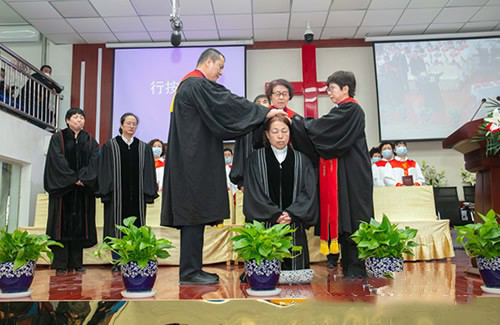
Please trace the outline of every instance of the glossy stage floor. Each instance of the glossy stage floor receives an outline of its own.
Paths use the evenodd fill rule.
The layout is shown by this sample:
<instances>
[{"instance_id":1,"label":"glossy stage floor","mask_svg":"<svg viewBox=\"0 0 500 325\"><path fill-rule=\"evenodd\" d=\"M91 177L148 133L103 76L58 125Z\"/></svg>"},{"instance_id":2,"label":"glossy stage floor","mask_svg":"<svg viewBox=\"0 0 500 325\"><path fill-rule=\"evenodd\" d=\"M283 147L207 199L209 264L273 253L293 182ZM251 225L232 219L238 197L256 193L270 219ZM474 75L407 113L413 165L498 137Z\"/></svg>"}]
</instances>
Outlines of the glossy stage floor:
<instances>
[{"instance_id":1,"label":"glossy stage floor","mask_svg":"<svg viewBox=\"0 0 500 325\"><path fill-rule=\"evenodd\" d=\"M395 275L395 280L369 278L365 280L355 279L343 279L340 267L329 271L324 263L316 263L312 265L315 275L311 285L291 286L282 286L280 295L270 299L310 299L340 302L365 302L376 303L395 299L403 301L420 300L453 303L466 303L472 301L476 296L485 296L480 287L483 283L479 277L464 273L465 269L470 266L470 259L461 251L457 251L457 256L449 260L426 262L405 262L404 271ZM112 273L109 266L87 266L84 274L71 273L64 275L56 275L55 271L42 266L38 268L33 282L31 299L36 301L87 300L122 300L120 292L124 289L120 273ZM239 277L244 268L241 264L228 266L221 264L204 267L205 271L217 273L220 277L220 284L204 286L187 286L178 284L178 267L161 265L155 285L158 294L151 300L179 300L192 299L215 300L256 298L246 295L247 284L240 284Z\"/></svg>"}]
</instances>

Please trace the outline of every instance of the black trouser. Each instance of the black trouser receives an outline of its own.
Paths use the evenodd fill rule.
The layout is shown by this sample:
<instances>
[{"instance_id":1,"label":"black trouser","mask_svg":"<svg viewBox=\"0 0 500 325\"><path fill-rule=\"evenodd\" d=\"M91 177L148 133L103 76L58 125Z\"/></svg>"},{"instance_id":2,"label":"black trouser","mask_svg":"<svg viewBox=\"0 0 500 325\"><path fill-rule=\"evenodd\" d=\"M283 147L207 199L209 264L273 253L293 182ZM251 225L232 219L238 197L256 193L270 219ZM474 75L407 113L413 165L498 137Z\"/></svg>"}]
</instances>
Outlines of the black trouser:
<instances>
[{"instance_id":1,"label":"black trouser","mask_svg":"<svg viewBox=\"0 0 500 325\"><path fill-rule=\"evenodd\" d=\"M198 272L202 270L203 251L204 233L205 225L190 225L188 226L182 226L181 229L180 265L179 270L179 276L181 280L185 277Z\"/></svg>"},{"instance_id":2,"label":"black trouser","mask_svg":"<svg viewBox=\"0 0 500 325\"><path fill-rule=\"evenodd\" d=\"M349 238L351 234L347 233L344 233L339 236L339 242L341 250L341 261L343 272L344 277L349 276L361 276L366 277L365 263L359 259L358 255L358 251L357 244L353 240Z\"/></svg>"},{"instance_id":3,"label":"black trouser","mask_svg":"<svg viewBox=\"0 0 500 325\"><path fill-rule=\"evenodd\" d=\"M51 246L51 249L54 255L54 258L52 263L51 268L56 269L73 269L78 268L83 266L83 247L82 242L78 240L72 241L59 241L64 245L64 249L58 246Z\"/></svg>"}]
</instances>

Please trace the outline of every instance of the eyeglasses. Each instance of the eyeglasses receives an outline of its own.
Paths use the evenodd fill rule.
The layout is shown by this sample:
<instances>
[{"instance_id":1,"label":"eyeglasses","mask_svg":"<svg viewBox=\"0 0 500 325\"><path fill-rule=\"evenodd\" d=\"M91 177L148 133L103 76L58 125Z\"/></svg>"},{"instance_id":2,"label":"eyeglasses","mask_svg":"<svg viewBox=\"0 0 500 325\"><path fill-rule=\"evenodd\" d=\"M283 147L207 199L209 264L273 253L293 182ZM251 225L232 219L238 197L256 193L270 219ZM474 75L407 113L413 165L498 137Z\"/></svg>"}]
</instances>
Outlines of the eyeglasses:
<instances>
[{"instance_id":1,"label":"eyeglasses","mask_svg":"<svg viewBox=\"0 0 500 325\"><path fill-rule=\"evenodd\" d=\"M333 89L329 87L328 89L327 87L327 94L332 94L334 90Z\"/></svg>"},{"instance_id":2,"label":"eyeglasses","mask_svg":"<svg viewBox=\"0 0 500 325\"><path fill-rule=\"evenodd\" d=\"M289 92L273 92L272 95L277 98L282 97L287 98L285 97L289 97Z\"/></svg>"},{"instance_id":3,"label":"eyeglasses","mask_svg":"<svg viewBox=\"0 0 500 325\"><path fill-rule=\"evenodd\" d=\"M133 122L125 122L124 125L129 126L137 126L137 123Z\"/></svg>"}]
</instances>

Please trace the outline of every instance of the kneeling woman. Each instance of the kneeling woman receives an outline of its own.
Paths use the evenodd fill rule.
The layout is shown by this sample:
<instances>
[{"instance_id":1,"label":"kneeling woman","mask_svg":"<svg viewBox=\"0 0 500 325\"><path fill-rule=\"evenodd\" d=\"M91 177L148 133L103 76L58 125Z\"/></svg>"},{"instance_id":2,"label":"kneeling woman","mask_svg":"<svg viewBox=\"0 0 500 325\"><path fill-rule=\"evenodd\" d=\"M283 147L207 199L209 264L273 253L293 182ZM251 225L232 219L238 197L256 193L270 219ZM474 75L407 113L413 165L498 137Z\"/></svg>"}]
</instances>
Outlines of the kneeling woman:
<instances>
[{"instance_id":1,"label":"kneeling woman","mask_svg":"<svg viewBox=\"0 0 500 325\"><path fill-rule=\"evenodd\" d=\"M292 149L289 144L290 132L290 122L288 118L280 114L268 120L265 126L265 147L258 150L251 154L247 163L244 180L245 192L243 209L248 222L255 220L265 222L266 228L276 224L290 224L293 229L297 229L292 235L294 245L302 246L302 253L295 252L296 258L286 259L282 264L282 270L296 270L309 269L309 253L305 229L315 224L318 218L317 184L316 177L310 161L305 155Z\"/></svg>"}]
</instances>

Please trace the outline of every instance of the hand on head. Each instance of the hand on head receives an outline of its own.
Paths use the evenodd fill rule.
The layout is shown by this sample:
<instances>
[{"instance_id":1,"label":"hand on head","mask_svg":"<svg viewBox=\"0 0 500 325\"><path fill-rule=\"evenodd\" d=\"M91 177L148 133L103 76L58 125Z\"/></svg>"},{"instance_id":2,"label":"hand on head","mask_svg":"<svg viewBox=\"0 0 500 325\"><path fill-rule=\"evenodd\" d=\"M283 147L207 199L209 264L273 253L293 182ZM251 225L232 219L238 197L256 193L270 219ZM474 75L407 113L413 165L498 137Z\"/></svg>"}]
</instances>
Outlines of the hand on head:
<instances>
[{"instance_id":1,"label":"hand on head","mask_svg":"<svg viewBox=\"0 0 500 325\"><path fill-rule=\"evenodd\" d=\"M286 113L284 111L277 109L271 109L268 113L266 117L269 119L277 115L281 115L285 116L291 121L288 117Z\"/></svg>"}]
</instances>

